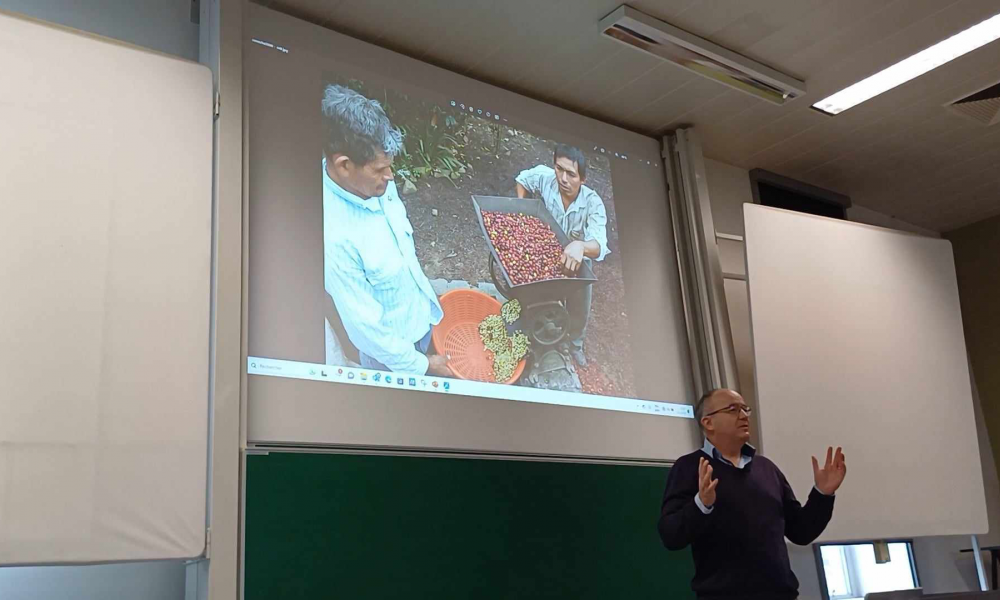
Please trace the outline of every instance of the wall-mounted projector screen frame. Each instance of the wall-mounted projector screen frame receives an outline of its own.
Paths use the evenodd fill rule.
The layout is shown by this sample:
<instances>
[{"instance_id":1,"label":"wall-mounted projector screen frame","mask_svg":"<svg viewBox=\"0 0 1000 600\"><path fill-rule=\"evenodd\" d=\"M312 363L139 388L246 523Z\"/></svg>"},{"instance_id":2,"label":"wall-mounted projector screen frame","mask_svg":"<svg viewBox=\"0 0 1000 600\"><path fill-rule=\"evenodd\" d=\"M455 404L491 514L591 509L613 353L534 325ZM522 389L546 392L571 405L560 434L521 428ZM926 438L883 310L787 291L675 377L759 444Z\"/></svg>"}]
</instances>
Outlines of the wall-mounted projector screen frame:
<instances>
[{"instance_id":1,"label":"wall-mounted projector screen frame","mask_svg":"<svg viewBox=\"0 0 1000 600\"><path fill-rule=\"evenodd\" d=\"M248 307L244 360L260 357L308 362L295 347L306 339L310 356L322 355L323 339L316 339L312 321L299 331L290 312L316 311L322 324L322 310L311 307L322 299L281 296L281 286L300 286L298 278L322 281L322 273L282 252L282 246L322 244L306 236L279 239L266 228L280 226L297 232L313 226L320 213L296 212L296 205L320 201L321 182L316 165L321 144L318 112L325 75L338 71L391 85L398 91L445 104L452 100L502 115L509 127L523 128L540 137L621 156L613 166L625 290L623 311L643 326L631 326L633 371L638 395L654 404L677 403L685 410L683 418L655 414L588 408L332 383L306 371L296 378L265 376L247 362L247 440L249 444L389 448L652 461L669 461L697 446L697 427L689 416L693 393L674 245L658 141L499 89L250 3L247 7L244 48L247 163L245 300ZM282 204L263 200L281 195Z\"/></svg>"},{"instance_id":2,"label":"wall-mounted projector screen frame","mask_svg":"<svg viewBox=\"0 0 1000 600\"><path fill-rule=\"evenodd\" d=\"M794 490L801 494L814 484L809 455L821 456L828 445L843 445L849 473L838 495L833 518L820 540L837 541L986 533L988 526L981 458L952 249L949 241L746 203L745 207L746 255L762 450L783 469Z\"/></svg>"}]
</instances>

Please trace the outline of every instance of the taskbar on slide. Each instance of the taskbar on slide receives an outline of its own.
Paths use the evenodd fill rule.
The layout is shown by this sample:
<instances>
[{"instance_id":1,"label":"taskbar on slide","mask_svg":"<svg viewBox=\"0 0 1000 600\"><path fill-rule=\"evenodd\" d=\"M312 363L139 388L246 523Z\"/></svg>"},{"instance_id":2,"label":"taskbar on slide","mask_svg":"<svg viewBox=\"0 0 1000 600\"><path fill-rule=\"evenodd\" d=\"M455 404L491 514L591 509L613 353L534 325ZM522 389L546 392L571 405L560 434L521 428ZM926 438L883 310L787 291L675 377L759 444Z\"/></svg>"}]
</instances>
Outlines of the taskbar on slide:
<instances>
[{"instance_id":1,"label":"taskbar on slide","mask_svg":"<svg viewBox=\"0 0 1000 600\"><path fill-rule=\"evenodd\" d=\"M248 356L247 369L248 375L259 375L318 381L461 395L617 411L683 418L693 418L693 407L688 405L543 389L430 376L388 372L358 367L344 367Z\"/></svg>"}]
</instances>

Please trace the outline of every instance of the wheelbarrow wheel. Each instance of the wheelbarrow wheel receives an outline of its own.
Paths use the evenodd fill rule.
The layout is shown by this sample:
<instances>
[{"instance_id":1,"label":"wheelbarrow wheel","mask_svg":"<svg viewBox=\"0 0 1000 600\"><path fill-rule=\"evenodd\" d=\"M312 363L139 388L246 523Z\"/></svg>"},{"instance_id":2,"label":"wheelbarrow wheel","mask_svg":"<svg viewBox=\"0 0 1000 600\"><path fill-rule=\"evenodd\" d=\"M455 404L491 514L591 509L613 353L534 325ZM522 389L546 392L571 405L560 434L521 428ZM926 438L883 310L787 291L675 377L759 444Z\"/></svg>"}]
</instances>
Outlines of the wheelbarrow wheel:
<instances>
[{"instance_id":1,"label":"wheelbarrow wheel","mask_svg":"<svg viewBox=\"0 0 1000 600\"><path fill-rule=\"evenodd\" d=\"M529 336L532 342L544 346L551 346L557 344L565 338L568 333L570 325L570 318L568 312L561 302L552 301L530 306L528 310L529 314L527 319Z\"/></svg>"}]
</instances>

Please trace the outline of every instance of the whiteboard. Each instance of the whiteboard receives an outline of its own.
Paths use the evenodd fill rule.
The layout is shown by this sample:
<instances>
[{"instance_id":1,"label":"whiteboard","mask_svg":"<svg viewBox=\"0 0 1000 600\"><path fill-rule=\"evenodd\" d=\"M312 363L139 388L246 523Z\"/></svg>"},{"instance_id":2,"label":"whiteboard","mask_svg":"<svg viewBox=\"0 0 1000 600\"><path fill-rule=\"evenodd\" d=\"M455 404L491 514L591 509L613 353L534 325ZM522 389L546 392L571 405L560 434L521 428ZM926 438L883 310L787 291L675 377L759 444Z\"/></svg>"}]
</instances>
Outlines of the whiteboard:
<instances>
[{"instance_id":1,"label":"whiteboard","mask_svg":"<svg viewBox=\"0 0 1000 600\"><path fill-rule=\"evenodd\" d=\"M814 484L809 455L819 456L830 445L843 445L848 465L847 478L838 493L833 518L821 540L856 540L985 533L988 528L980 455L952 249L949 241L748 204L744 206L747 263L762 449L782 469L801 501Z\"/></svg>"},{"instance_id":2,"label":"whiteboard","mask_svg":"<svg viewBox=\"0 0 1000 600\"><path fill-rule=\"evenodd\" d=\"M212 85L210 72L200 65L0 13L0 377L0 564L35 564L183 558L201 555L205 547L208 414L212 129Z\"/></svg>"}]
</instances>

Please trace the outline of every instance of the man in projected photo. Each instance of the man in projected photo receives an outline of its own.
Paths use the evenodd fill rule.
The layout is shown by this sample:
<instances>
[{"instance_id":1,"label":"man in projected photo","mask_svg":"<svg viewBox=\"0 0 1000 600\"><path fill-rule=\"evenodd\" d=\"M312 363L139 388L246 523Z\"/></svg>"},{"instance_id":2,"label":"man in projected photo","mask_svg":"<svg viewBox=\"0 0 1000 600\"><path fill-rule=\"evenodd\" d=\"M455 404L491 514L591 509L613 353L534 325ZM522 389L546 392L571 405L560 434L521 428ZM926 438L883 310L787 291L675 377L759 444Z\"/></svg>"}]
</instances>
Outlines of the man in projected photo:
<instances>
[{"instance_id":1,"label":"man in projected photo","mask_svg":"<svg viewBox=\"0 0 1000 600\"><path fill-rule=\"evenodd\" d=\"M669 472L658 527L662 542L669 550L679 550L691 545L695 568L692 589L699 598L719 597L791 600L797 597L799 582L791 569L785 538L798 545L809 545L821 534L832 517L835 493L846 477L846 461L841 449L828 448L824 465L811 457L815 484L804 507L798 502L786 478L777 466L749 445L751 409L740 395L732 390L718 389L704 394L695 405L695 414L705 436L704 447L679 458Z\"/></svg>"},{"instance_id":2,"label":"man in projected photo","mask_svg":"<svg viewBox=\"0 0 1000 600\"><path fill-rule=\"evenodd\" d=\"M445 356L434 354L431 348L431 328L442 320L443 313L439 301L417 259L412 228L396 189L392 167L393 157L402 149L402 133L391 124L380 104L342 86L330 85L325 88L322 104L324 135L323 182L324 284L328 294L332 297L349 339L358 348L361 365L368 368L444 376L452 375Z\"/></svg>"},{"instance_id":3,"label":"man in projected photo","mask_svg":"<svg viewBox=\"0 0 1000 600\"><path fill-rule=\"evenodd\" d=\"M563 268L574 275L585 261L601 261L609 254L607 236L607 214L603 201L595 191L585 185L587 174L587 158L578 148L560 143L554 150L553 166L541 165L520 172L515 179L517 198L525 198L532 194L540 197L549 212L571 240L564 250L562 258ZM592 300L592 285L587 285L566 299L566 309L570 316L570 355L579 366L585 367L587 363L583 348Z\"/></svg>"}]
</instances>

